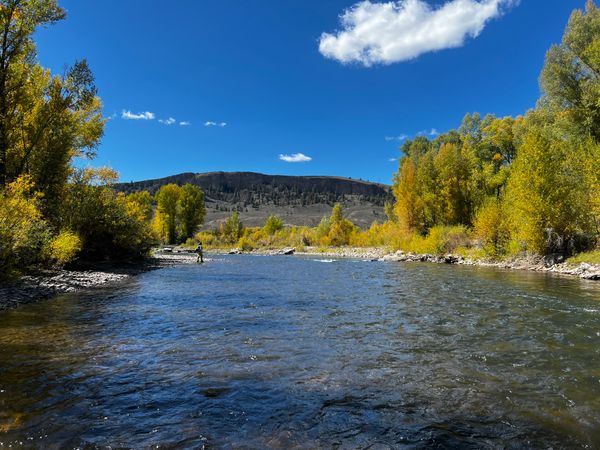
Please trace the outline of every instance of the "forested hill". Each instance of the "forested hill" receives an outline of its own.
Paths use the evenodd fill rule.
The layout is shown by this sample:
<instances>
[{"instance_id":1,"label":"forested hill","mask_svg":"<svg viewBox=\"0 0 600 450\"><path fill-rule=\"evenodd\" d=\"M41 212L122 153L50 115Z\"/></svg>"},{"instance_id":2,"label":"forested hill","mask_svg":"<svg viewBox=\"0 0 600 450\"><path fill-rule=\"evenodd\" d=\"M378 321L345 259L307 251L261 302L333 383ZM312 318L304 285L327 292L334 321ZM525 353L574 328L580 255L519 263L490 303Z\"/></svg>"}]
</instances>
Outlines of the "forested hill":
<instances>
[{"instance_id":1,"label":"forested hill","mask_svg":"<svg viewBox=\"0 0 600 450\"><path fill-rule=\"evenodd\" d=\"M287 224L315 226L325 214L329 214L333 205L338 202L343 204L347 217L360 226L366 227L376 220L385 221L384 203L393 201L391 188L386 185L340 177L320 176L290 176L270 175L248 172L213 172L209 173L185 173L164 178L115 185L117 190L128 193L145 190L154 195L161 186L172 183L179 185L190 183L201 187L205 193L207 212L205 228L213 228L220 221L230 215L232 211L238 211L246 226L261 226L270 214L276 214L282 217Z\"/></svg>"}]
</instances>

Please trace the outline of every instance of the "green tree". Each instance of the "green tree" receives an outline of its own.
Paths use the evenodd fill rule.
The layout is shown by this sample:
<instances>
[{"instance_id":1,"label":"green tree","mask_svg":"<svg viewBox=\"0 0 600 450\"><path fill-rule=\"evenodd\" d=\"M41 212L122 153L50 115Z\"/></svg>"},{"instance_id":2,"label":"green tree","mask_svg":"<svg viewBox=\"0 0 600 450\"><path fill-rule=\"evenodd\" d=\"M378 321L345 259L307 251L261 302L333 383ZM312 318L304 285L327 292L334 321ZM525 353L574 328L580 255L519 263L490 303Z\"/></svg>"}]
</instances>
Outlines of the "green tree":
<instances>
[{"instance_id":1,"label":"green tree","mask_svg":"<svg viewBox=\"0 0 600 450\"><path fill-rule=\"evenodd\" d=\"M570 253L582 246L589 245L597 234L598 230L591 193L593 189L587 181L586 164L581 164L588 159L589 147L580 141L555 140L551 130L531 125L515 160L509 182L507 200L512 218L511 223L513 235L521 242L526 249L542 254L557 252Z\"/></svg>"},{"instance_id":2,"label":"green tree","mask_svg":"<svg viewBox=\"0 0 600 450\"><path fill-rule=\"evenodd\" d=\"M64 78L53 76L38 67L34 68L27 87L29 100L18 106L17 111L20 115L19 122L11 131L20 138L8 149L7 176L10 181L23 174L31 175L38 190L44 194L43 202L44 212L51 218L55 215L71 171L72 161L75 157L93 157L102 137L105 121L102 116L102 104L96 93L93 76L85 60L77 63L69 70Z\"/></svg>"},{"instance_id":3,"label":"green tree","mask_svg":"<svg viewBox=\"0 0 600 450\"><path fill-rule=\"evenodd\" d=\"M398 218L395 211L395 204L391 202L385 202L384 205L384 211L388 221L395 223L399 222L398 221Z\"/></svg>"},{"instance_id":4,"label":"green tree","mask_svg":"<svg viewBox=\"0 0 600 450\"><path fill-rule=\"evenodd\" d=\"M181 194L181 188L174 184L168 184L160 188L155 197L156 198L157 208L155 220L155 227L161 238L166 244L173 244L177 243L177 230L178 204Z\"/></svg>"},{"instance_id":5,"label":"green tree","mask_svg":"<svg viewBox=\"0 0 600 450\"><path fill-rule=\"evenodd\" d=\"M267 219L263 228L267 235L272 236L276 233L284 228L284 224L283 220L279 217L275 215L271 215Z\"/></svg>"},{"instance_id":6,"label":"green tree","mask_svg":"<svg viewBox=\"0 0 600 450\"><path fill-rule=\"evenodd\" d=\"M1 0L0 5L0 188L6 183L8 162L7 157L10 149L20 137L14 132L21 119L20 103L24 92L27 88L31 70L35 65L35 44L33 40L33 34L39 27L49 25L61 20L65 17L65 11L59 7L55 0Z\"/></svg>"},{"instance_id":7,"label":"green tree","mask_svg":"<svg viewBox=\"0 0 600 450\"><path fill-rule=\"evenodd\" d=\"M80 169L74 170L61 205L61 226L79 236L82 242L81 257L88 260L121 259L137 258L145 255L156 241L150 225L146 222L140 209L131 207L136 203L129 202L124 194L115 192L112 185L117 178L116 172L107 168L99 169Z\"/></svg>"},{"instance_id":8,"label":"green tree","mask_svg":"<svg viewBox=\"0 0 600 450\"><path fill-rule=\"evenodd\" d=\"M334 206L329 223L330 223L330 227L328 235L329 245L338 246L348 245L352 233L356 228L352 222L344 218L342 205L338 203Z\"/></svg>"},{"instance_id":9,"label":"green tree","mask_svg":"<svg viewBox=\"0 0 600 450\"><path fill-rule=\"evenodd\" d=\"M459 146L450 143L442 145L434 160L434 164L438 178L438 202L442 224L446 225L471 224L473 208L469 190L469 181L471 174L471 169L467 158L465 158Z\"/></svg>"},{"instance_id":10,"label":"green tree","mask_svg":"<svg viewBox=\"0 0 600 450\"><path fill-rule=\"evenodd\" d=\"M0 0L0 187L24 174L30 174L37 190L44 194L40 205L47 218L54 222L70 171L73 158L80 156L93 157L102 136L105 122L102 116L102 104L98 97L93 76L85 60L77 62L62 76L54 76L35 61L36 54L32 34L37 27L52 23L64 17L64 11L52 0Z\"/></svg>"},{"instance_id":11,"label":"green tree","mask_svg":"<svg viewBox=\"0 0 600 450\"><path fill-rule=\"evenodd\" d=\"M232 244L237 243L242 236L244 231L244 226L240 219L237 211L230 216L225 223L221 224L220 233L223 239L227 243Z\"/></svg>"},{"instance_id":12,"label":"green tree","mask_svg":"<svg viewBox=\"0 0 600 450\"><path fill-rule=\"evenodd\" d=\"M600 140L600 11L593 1L588 0L585 11L575 10L571 16L560 44L552 46L547 54L545 63L541 76L541 84L544 94L541 100L541 105L560 114L558 118L583 133L593 137L596 141Z\"/></svg>"},{"instance_id":13,"label":"green tree","mask_svg":"<svg viewBox=\"0 0 600 450\"><path fill-rule=\"evenodd\" d=\"M203 190L197 186L187 183L181 188L178 203L178 212L181 240L185 240L192 237L197 231L204 221L205 213L205 198Z\"/></svg>"}]
</instances>

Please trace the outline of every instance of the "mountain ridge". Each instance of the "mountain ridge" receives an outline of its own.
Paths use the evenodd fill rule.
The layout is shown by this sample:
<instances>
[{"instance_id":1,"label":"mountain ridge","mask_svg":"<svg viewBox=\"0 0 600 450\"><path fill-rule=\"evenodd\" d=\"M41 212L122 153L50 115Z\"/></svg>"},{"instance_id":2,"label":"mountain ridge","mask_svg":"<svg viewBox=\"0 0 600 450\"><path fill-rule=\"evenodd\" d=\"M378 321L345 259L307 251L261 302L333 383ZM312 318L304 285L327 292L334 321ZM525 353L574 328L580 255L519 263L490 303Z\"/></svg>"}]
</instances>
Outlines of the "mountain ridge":
<instances>
[{"instance_id":1,"label":"mountain ridge","mask_svg":"<svg viewBox=\"0 0 600 450\"><path fill-rule=\"evenodd\" d=\"M165 177L118 184L114 187L121 192L128 193L145 190L154 195L161 186L172 183L179 185L189 183L202 187L206 196L207 215L204 228L214 228L234 211L238 212L247 226L261 226L269 215L274 214L281 216L287 224L315 226L323 216L328 214L335 203L341 203L344 207L347 217L361 227L367 227L374 221L385 221L383 209L385 202L393 201L391 187L385 184L337 176L313 175L309 176L273 175L251 172L230 172L219 171L203 173L186 172Z\"/></svg>"}]
</instances>

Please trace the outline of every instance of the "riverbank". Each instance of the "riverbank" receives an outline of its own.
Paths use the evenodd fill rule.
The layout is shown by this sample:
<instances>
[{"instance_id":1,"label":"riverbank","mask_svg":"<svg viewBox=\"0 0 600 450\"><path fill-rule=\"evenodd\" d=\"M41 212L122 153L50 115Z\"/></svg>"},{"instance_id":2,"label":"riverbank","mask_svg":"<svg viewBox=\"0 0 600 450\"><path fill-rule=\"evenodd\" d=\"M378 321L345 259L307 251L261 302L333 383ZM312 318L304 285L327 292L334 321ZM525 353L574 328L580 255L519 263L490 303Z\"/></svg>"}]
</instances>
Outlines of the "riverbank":
<instances>
[{"instance_id":1,"label":"riverbank","mask_svg":"<svg viewBox=\"0 0 600 450\"><path fill-rule=\"evenodd\" d=\"M300 252L293 248L273 249L257 249L250 252L243 252L238 249L213 249L214 253L243 253L263 255L285 255L314 256L329 258L346 258L361 259L371 261L402 262L424 262L442 264L451 264L498 268L514 270L522 270L549 273L560 275L573 276L588 280L600 280L600 265L587 263L571 264L568 260L564 262L557 262L554 258L537 256L522 257L498 261L473 259L451 254L440 256L425 254L406 253L402 251L394 251L381 247L370 247L366 248L354 247L328 248L306 247Z\"/></svg>"},{"instance_id":2,"label":"riverbank","mask_svg":"<svg viewBox=\"0 0 600 450\"><path fill-rule=\"evenodd\" d=\"M6 282L0 288L0 311L46 299L62 294L97 288L120 282L145 272L178 265L196 263L196 254L183 249L175 249L168 252L159 251L143 261L120 266L116 266L97 264L85 270L48 270L22 276L17 280ZM519 258L503 261L490 261L471 259L456 255L437 256L433 255L408 253L376 247L366 248L349 247L324 249L315 247L306 247L299 251L292 247L277 249L259 249L248 252L244 252L238 249L210 249L207 253L224 254L250 254L266 256L291 255L325 258L337 258L360 259L368 261L403 262L424 262L442 264L454 264L549 273L577 277L588 280L600 280L600 265L583 263L574 265L568 262L556 263L550 259L541 257Z\"/></svg>"},{"instance_id":3,"label":"riverbank","mask_svg":"<svg viewBox=\"0 0 600 450\"><path fill-rule=\"evenodd\" d=\"M120 282L142 273L167 267L184 264L196 263L196 254L185 252L169 253L157 252L144 260L123 265L95 264L80 270L45 270L21 276L18 280L4 281L0 286L0 311L15 308L22 305L50 298L62 294L92 289Z\"/></svg>"}]
</instances>

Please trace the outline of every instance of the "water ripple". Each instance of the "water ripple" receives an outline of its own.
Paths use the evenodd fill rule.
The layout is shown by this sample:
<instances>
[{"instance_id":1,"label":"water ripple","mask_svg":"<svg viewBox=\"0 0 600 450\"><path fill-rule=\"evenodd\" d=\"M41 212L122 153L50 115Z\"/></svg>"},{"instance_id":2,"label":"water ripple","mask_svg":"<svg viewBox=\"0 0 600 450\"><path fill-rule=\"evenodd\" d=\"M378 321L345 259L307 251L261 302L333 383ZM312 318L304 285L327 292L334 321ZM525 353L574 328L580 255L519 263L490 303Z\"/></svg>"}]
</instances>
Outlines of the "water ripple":
<instances>
[{"instance_id":1,"label":"water ripple","mask_svg":"<svg viewBox=\"0 0 600 450\"><path fill-rule=\"evenodd\" d=\"M336 260L334 265L301 258L218 257L203 266L176 267L145 274L110 290L62 297L0 314L0 447L55 448L296 448L587 448L600 447L600 316L597 312L600 289L597 284L543 275L489 269L418 264L370 263Z\"/></svg>"}]
</instances>

